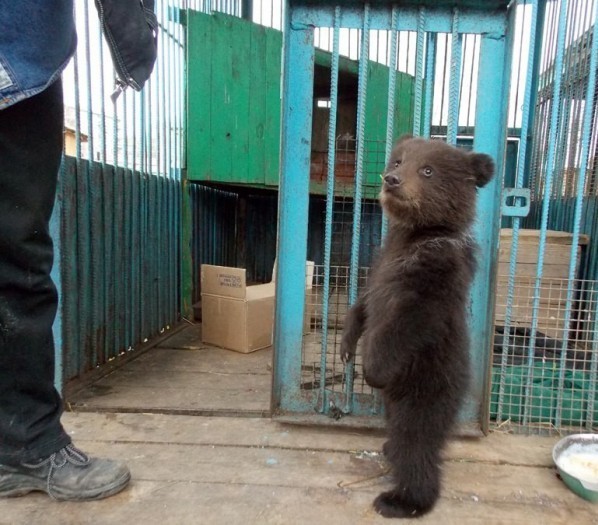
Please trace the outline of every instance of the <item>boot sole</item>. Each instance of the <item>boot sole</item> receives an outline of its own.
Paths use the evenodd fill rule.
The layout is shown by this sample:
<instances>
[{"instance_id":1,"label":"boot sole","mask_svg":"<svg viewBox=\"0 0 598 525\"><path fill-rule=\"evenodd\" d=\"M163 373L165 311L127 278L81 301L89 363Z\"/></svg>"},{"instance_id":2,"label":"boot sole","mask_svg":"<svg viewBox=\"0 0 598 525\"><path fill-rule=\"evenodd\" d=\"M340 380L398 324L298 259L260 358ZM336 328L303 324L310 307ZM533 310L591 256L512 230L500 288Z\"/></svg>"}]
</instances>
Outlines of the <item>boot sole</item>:
<instances>
[{"instance_id":1,"label":"boot sole","mask_svg":"<svg viewBox=\"0 0 598 525\"><path fill-rule=\"evenodd\" d=\"M70 490L66 491L62 490L58 487L51 487L51 492L48 492L47 484L45 480L32 479L31 476L23 476L13 475L16 479L7 487L0 487L0 497L12 498L26 495L32 492L39 491L46 493L55 499L61 501L86 501L103 499L118 493L124 489L128 484L131 477L129 471L117 480L105 486L77 492Z\"/></svg>"}]
</instances>

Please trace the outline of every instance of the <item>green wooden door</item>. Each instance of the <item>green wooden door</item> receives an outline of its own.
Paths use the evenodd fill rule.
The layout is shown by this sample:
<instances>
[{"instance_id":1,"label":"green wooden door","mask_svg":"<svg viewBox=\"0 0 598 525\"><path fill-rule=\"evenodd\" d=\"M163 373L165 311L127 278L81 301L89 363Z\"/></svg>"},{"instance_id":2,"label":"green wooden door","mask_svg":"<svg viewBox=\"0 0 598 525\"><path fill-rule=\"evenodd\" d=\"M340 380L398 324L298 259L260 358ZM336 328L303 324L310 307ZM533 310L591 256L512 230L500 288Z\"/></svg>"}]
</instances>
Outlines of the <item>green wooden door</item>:
<instances>
[{"instance_id":1,"label":"green wooden door","mask_svg":"<svg viewBox=\"0 0 598 525\"><path fill-rule=\"evenodd\" d=\"M278 31L260 26L239 18L221 14L208 15L190 10L188 20L188 107L187 164L189 180L237 184L278 185L280 132L280 83L282 34Z\"/></svg>"}]
</instances>

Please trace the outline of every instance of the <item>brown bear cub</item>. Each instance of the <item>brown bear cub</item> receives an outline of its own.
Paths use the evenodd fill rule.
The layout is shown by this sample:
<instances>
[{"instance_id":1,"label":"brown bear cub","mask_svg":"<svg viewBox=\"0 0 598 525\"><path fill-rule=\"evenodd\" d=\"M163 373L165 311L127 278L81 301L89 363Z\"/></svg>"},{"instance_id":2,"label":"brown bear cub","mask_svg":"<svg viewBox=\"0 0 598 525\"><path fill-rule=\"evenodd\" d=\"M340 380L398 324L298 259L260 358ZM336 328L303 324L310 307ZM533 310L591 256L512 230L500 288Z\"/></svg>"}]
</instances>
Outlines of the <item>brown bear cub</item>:
<instances>
[{"instance_id":1,"label":"brown bear cub","mask_svg":"<svg viewBox=\"0 0 598 525\"><path fill-rule=\"evenodd\" d=\"M484 186L494 174L494 163L488 155L467 152L440 141L404 136L395 144L385 171L380 201L389 219L389 230L380 254L371 271L367 289L347 315L341 346L341 357L346 362L354 358L358 340L363 334L363 373L368 384L382 390L387 421L388 439L384 446L384 453L392 466L395 488L379 495L374 502L375 511L387 517L418 517L431 510L439 497L440 483L441 451L455 423L468 386L469 372L469 345L467 319L469 292L476 265L475 257L476 245L469 231L475 216L476 188Z\"/></svg>"}]
</instances>

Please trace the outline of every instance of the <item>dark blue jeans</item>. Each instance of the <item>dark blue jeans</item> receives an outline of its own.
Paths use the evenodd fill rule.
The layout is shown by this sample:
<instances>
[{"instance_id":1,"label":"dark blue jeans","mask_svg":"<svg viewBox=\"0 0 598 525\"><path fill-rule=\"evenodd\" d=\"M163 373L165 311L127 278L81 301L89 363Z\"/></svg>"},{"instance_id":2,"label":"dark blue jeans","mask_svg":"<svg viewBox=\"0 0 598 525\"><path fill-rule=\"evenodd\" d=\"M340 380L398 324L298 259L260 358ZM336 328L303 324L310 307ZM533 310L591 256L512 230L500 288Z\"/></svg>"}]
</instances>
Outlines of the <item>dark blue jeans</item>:
<instances>
[{"instance_id":1,"label":"dark blue jeans","mask_svg":"<svg viewBox=\"0 0 598 525\"><path fill-rule=\"evenodd\" d=\"M0 111L0 464L13 464L45 457L67 445L71 441L61 426L62 401L54 386L54 347L52 329L57 307L57 291L50 277L53 260L53 247L49 232L49 222L54 202L63 141L63 106L61 81L57 81L42 93Z\"/></svg>"}]
</instances>

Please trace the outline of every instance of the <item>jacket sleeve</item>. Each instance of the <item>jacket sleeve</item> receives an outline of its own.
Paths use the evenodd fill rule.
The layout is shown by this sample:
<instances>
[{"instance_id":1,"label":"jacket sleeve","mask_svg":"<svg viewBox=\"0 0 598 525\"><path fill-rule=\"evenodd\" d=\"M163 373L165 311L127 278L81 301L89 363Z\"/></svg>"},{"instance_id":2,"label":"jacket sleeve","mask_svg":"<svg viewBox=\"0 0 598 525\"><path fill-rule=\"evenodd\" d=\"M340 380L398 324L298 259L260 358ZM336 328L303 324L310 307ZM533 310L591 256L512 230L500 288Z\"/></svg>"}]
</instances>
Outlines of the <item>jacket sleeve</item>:
<instances>
[{"instance_id":1,"label":"jacket sleeve","mask_svg":"<svg viewBox=\"0 0 598 525\"><path fill-rule=\"evenodd\" d=\"M157 38L158 24L154 9L154 0L95 0L95 2L104 36L109 48L117 76L117 89L112 97L114 101L122 90L129 86L136 90L140 91L152 72L157 55Z\"/></svg>"}]
</instances>

